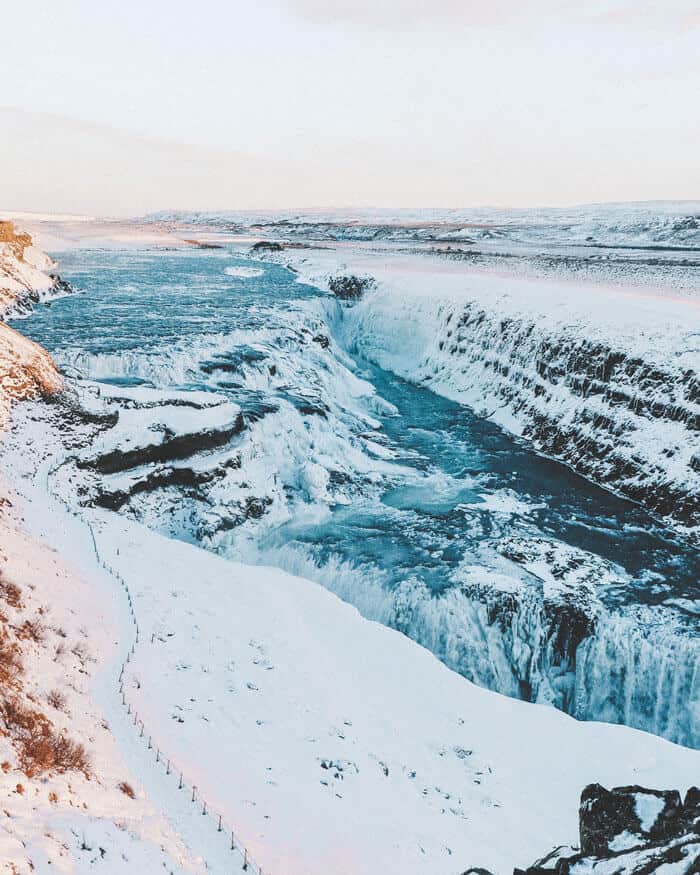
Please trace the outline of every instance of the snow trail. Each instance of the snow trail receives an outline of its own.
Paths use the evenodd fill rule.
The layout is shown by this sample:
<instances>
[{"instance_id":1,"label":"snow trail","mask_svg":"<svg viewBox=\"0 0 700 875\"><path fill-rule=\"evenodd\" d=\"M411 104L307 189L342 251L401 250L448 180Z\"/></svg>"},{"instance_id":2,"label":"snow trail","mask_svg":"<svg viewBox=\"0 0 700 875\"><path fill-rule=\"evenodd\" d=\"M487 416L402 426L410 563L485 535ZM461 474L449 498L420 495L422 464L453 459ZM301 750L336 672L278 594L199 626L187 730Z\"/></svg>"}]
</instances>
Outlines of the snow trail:
<instances>
[{"instance_id":1,"label":"snow trail","mask_svg":"<svg viewBox=\"0 0 700 875\"><path fill-rule=\"evenodd\" d=\"M215 832L221 836L221 847L225 849L227 841L230 853L240 866L241 871L248 871L255 875L272 875L269 871L265 872L255 861L233 826L208 804L207 799L198 794L197 786L158 745L126 695L126 685L130 663L141 640L141 632L134 608L134 600L127 582L121 573L105 560L99 550L94 524L84 516L77 513L59 493L50 489L50 478L66 460L62 459L47 470L45 481L47 493L59 501L71 515L84 524L88 531L96 561L120 586L126 596L129 615L134 635L133 642L121 664L118 678L121 703L138 737L155 758L155 762L173 784L177 779L177 790L190 799L190 804L195 808L201 808L201 815L207 817Z\"/></svg>"}]
</instances>

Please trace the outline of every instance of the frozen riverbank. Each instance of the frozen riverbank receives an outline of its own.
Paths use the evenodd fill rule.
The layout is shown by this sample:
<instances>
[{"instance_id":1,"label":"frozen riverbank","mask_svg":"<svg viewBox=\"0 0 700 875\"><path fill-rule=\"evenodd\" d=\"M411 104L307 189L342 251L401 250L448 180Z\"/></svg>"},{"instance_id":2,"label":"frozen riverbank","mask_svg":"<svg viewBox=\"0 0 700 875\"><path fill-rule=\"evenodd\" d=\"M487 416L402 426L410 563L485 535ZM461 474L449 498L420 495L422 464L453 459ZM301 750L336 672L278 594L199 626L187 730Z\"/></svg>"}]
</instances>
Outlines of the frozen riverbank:
<instances>
[{"instance_id":1,"label":"frozen riverbank","mask_svg":"<svg viewBox=\"0 0 700 875\"><path fill-rule=\"evenodd\" d=\"M141 635L125 678L128 695L162 747L197 784L197 793L237 826L265 871L310 875L330 871L375 872L459 872L471 865L481 865L501 874L532 858L548 843L575 843L580 787L594 779L612 785L636 782L683 788L700 767L700 754L628 728L579 723L552 709L514 701L472 686L402 635L362 619L356 611L317 585L277 570L239 565L154 533L104 510L87 514L96 529L98 552L128 582ZM42 494L32 486L34 466L44 452L56 453L55 426L45 419L46 408L35 404L21 413L34 417L35 451L30 458L11 443L5 448L4 463L12 463L33 498L26 511L30 523L41 518ZM80 551L80 537L63 535L66 550ZM48 537L61 530L61 513L52 505L55 527ZM129 740L126 726L117 738Z\"/></svg>"},{"instance_id":2,"label":"frozen riverbank","mask_svg":"<svg viewBox=\"0 0 700 875\"><path fill-rule=\"evenodd\" d=\"M600 611L644 596L645 580L658 608L660 580L629 574L614 563L557 541L555 532L572 539L564 510L570 507L590 546L604 544L616 519L629 519L629 507L570 481L576 495L534 501L532 484L542 477L554 488L563 475L489 425L482 433L464 409L350 358L362 327L374 332L364 301L347 311L278 269L232 261L230 252L111 256L109 274L76 256L82 278L97 294L60 302L31 321L32 330L48 338L62 363L102 382L70 381L68 394L56 405L24 404L3 457L27 494L30 525L44 508L44 528L62 549L84 554L86 531L46 496L34 470L45 455L55 469L50 487L94 524L98 554L119 575L102 580L109 587L126 580L140 633L126 676L126 693L146 725L211 806L233 824L264 868L285 872L329 871L344 865L354 871L459 871L480 863L500 873L530 860L548 843L575 841L578 793L590 781L687 788L699 755L629 729L575 722L552 709L508 700L470 685L411 641L366 620L317 585L279 570L241 565L147 531L136 520L235 557L238 550L260 560L263 545L277 562L280 547L318 544L318 551L345 549L344 526L363 563L389 557L393 567L298 561L316 579L350 599L390 613L381 615L460 669L496 671L510 694L567 704L595 688L601 696L584 716L647 721L658 731L692 740L694 689L678 683L678 660L666 660L655 637L644 644L645 669L631 672L642 699L618 681L639 658L634 635L597 634L573 662L574 649ZM216 839L173 809L172 790L137 756L138 734L123 716L113 735L149 793L189 846L217 872ZM668 621L672 611L692 626L693 602L679 598L656 613L670 644L693 643ZM652 552L671 576L676 546L648 530ZM590 689L572 686L573 668L592 679ZM370 518L373 537L361 543L353 536ZM400 580L410 564L426 581ZM627 662L610 658L628 644ZM94 506L119 508L120 517Z\"/></svg>"},{"instance_id":3,"label":"frozen riverbank","mask_svg":"<svg viewBox=\"0 0 700 875\"><path fill-rule=\"evenodd\" d=\"M349 348L388 369L463 403L598 483L643 504L695 540L700 528L700 297L678 297L671 291L493 275L423 256L392 256L343 250L309 253L287 252L279 257L292 262L306 280L326 285L331 276L345 274L371 277L375 282L360 302L345 314L344 329Z\"/></svg>"},{"instance_id":4,"label":"frozen riverbank","mask_svg":"<svg viewBox=\"0 0 700 875\"><path fill-rule=\"evenodd\" d=\"M68 373L90 378L76 384L62 435L74 458L61 472L63 486L77 504L115 509L162 532L251 563L273 564L323 584L371 618L403 631L468 679L511 696L551 704L581 719L622 722L691 746L700 746L700 699L697 552L643 510L585 482L462 405L375 366L356 352L358 318L365 302L349 308L279 266L236 256L226 250L70 252L61 259L70 279L87 291L36 313L27 329L51 350ZM399 265L410 270L416 259L401 256ZM337 267L337 252L325 255ZM434 262L418 260L427 272Z\"/></svg>"}]
</instances>

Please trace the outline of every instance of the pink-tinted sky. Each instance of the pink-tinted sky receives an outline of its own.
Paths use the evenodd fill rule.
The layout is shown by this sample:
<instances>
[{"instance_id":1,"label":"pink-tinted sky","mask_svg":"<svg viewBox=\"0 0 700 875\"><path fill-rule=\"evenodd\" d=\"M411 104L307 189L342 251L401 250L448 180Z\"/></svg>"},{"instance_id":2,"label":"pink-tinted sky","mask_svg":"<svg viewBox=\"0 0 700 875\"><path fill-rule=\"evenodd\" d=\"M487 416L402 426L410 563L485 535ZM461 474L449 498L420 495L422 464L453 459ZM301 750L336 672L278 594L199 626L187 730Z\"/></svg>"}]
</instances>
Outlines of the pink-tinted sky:
<instances>
[{"instance_id":1,"label":"pink-tinted sky","mask_svg":"<svg viewBox=\"0 0 700 875\"><path fill-rule=\"evenodd\" d=\"M3 9L0 43L0 208L119 214L176 207L201 209L300 206L440 206L560 204L608 200L700 198L700 3L676 0L666 2L518 0L262 0L243 3L220 0L123 0L119 4L89 0L40 0Z\"/></svg>"}]
</instances>

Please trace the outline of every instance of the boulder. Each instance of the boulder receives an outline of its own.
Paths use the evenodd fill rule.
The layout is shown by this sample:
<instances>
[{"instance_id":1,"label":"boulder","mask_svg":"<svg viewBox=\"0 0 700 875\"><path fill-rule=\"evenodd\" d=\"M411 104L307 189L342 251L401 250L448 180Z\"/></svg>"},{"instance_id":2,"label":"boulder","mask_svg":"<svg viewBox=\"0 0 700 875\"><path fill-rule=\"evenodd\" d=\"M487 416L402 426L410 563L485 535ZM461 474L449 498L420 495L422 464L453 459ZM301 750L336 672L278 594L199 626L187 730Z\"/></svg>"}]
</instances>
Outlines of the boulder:
<instances>
[{"instance_id":1,"label":"boulder","mask_svg":"<svg viewBox=\"0 0 700 875\"><path fill-rule=\"evenodd\" d=\"M634 841L633 837L637 837L639 845L669 838L677 833L683 809L679 791L659 791L636 786L613 788L610 792L597 783L586 787L582 793L579 811L579 819L581 852L585 855L599 856L624 849L625 842L629 848Z\"/></svg>"},{"instance_id":2,"label":"boulder","mask_svg":"<svg viewBox=\"0 0 700 875\"><path fill-rule=\"evenodd\" d=\"M514 875L590 875L595 872L607 872L616 875L650 875L655 872L672 872L676 875L697 875L700 871L700 788L691 786L682 801L678 790L655 790L636 785L606 789L597 783L586 786L581 795L579 815L580 849L558 847L525 869L514 869Z\"/></svg>"}]
</instances>

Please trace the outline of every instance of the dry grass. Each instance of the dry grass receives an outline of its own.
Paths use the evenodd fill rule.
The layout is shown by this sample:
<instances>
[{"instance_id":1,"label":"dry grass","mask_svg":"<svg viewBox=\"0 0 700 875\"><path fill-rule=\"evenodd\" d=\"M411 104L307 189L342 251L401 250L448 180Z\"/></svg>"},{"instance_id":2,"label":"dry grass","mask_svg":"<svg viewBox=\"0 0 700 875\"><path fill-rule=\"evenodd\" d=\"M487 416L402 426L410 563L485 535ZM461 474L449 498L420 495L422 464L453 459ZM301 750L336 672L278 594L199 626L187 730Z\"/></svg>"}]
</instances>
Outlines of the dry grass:
<instances>
[{"instance_id":1,"label":"dry grass","mask_svg":"<svg viewBox=\"0 0 700 875\"><path fill-rule=\"evenodd\" d=\"M28 619L17 629L17 634L20 639L26 639L34 641L36 643L40 643L44 640L45 634L45 628L39 620L35 619Z\"/></svg>"},{"instance_id":2,"label":"dry grass","mask_svg":"<svg viewBox=\"0 0 700 875\"><path fill-rule=\"evenodd\" d=\"M5 579L0 572L0 597L11 607L17 609L21 609L21 590L17 585Z\"/></svg>"},{"instance_id":3,"label":"dry grass","mask_svg":"<svg viewBox=\"0 0 700 875\"><path fill-rule=\"evenodd\" d=\"M20 685L23 668L20 648L16 641L12 640L5 629L0 629L0 687L5 690L12 689L17 689Z\"/></svg>"},{"instance_id":4,"label":"dry grass","mask_svg":"<svg viewBox=\"0 0 700 875\"><path fill-rule=\"evenodd\" d=\"M60 711L65 711L67 701L65 695L60 690L54 689L47 695L47 703L52 707Z\"/></svg>"},{"instance_id":5,"label":"dry grass","mask_svg":"<svg viewBox=\"0 0 700 875\"><path fill-rule=\"evenodd\" d=\"M135 799L135 792L131 785L127 781L123 781L119 783L118 788L122 793L131 799Z\"/></svg>"},{"instance_id":6,"label":"dry grass","mask_svg":"<svg viewBox=\"0 0 700 875\"><path fill-rule=\"evenodd\" d=\"M0 716L6 733L11 739L16 749L20 767L29 778L46 772L63 773L70 771L78 771L89 777L89 759L83 745L76 742L54 728L47 716L41 712L26 707L16 698L5 699L0 704Z\"/></svg>"},{"instance_id":7,"label":"dry grass","mask_svg":"<svg viewBox=\"0 0 700 875\"><path fill-rule=\"evenodd\" d=\"M19 260L23 260L24 250L32 245L32 239L30 235L25 233L17 233L14 223L8 220L4 220L0 222L0 243L5 243L9 244L13 252Z\"/></svg>"}]
</instances>

